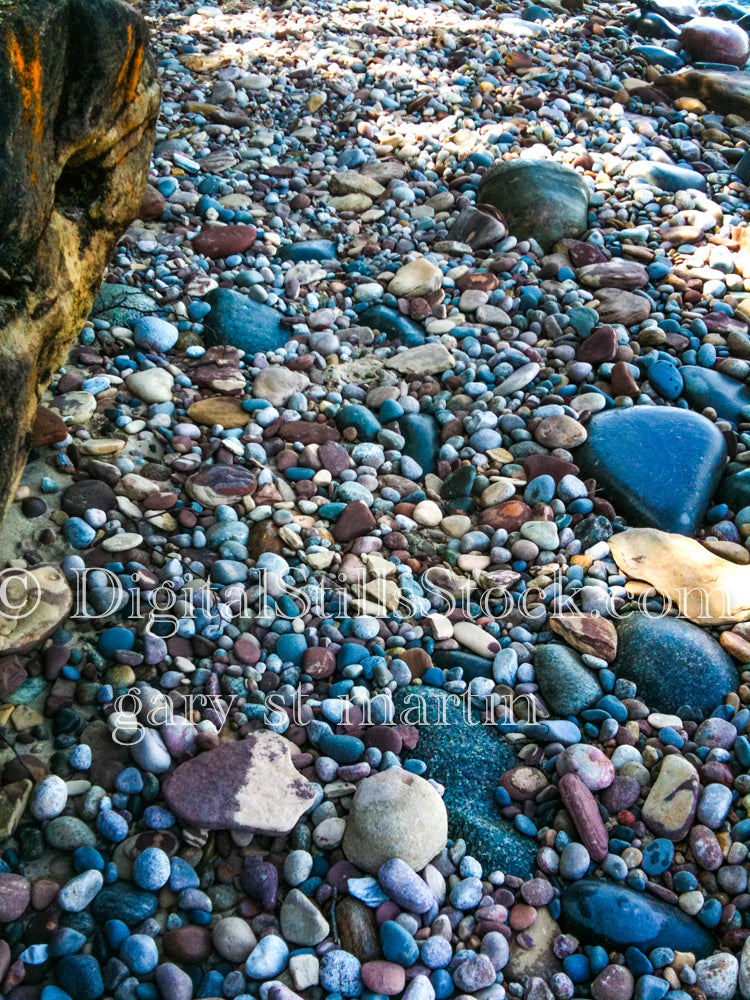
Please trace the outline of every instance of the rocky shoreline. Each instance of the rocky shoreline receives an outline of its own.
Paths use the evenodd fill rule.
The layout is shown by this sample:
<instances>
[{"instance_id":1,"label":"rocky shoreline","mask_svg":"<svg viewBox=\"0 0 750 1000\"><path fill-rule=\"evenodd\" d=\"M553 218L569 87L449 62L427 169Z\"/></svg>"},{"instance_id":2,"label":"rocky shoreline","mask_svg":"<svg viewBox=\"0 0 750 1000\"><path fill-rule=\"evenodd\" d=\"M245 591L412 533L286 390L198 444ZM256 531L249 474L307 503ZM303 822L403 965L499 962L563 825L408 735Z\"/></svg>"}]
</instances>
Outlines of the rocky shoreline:
<instances>
[{"instance_id":1,"label":"rocky shoreline","mask_svg":"<svg viewBox=\"0 0 750 1000\"><path fill-rule=\"evenodd\" d=\"M28 465L2 532L0 676L0 992L10 1000L403 999L408 1000L723 1000L750 999L750 428L749 95L744 7L684 2L479 5L378 0L213 7L143 0L164 95L148 188L70 356L41 401Z\"/></svg>"}]
</instances>

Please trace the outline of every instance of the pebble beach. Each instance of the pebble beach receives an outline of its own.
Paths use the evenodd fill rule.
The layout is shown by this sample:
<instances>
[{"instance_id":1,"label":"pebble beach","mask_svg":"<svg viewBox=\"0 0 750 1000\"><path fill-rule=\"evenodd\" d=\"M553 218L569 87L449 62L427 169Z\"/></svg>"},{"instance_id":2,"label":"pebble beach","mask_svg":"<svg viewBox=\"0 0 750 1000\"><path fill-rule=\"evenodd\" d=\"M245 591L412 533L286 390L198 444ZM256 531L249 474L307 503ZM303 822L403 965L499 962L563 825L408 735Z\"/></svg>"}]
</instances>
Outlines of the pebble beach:
<instances>
[{"instance_id":1,"label":"pebble beach","mask_svg":"<svg viewBox=\"0 0 750 1000\"><path fill-rule=\"evenodd\" d=\"M385 1000L750 1000L750 108L748 10L731 2L590 3L351 0L198 6L177 0L143 0L163 90L149 185L69 358L41 399L28 464L0 540L0 995L9 1000Z\"/></svg>"}]
</instances>

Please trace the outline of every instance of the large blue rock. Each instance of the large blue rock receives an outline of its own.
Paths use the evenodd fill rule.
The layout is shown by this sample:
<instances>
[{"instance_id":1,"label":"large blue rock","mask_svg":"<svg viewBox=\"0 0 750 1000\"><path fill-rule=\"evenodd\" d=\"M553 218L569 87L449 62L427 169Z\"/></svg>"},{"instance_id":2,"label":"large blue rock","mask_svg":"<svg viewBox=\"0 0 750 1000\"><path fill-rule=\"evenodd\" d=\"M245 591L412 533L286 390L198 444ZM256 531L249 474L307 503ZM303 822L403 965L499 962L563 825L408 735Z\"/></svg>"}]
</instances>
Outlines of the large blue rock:
<instances>
[{"instance_id":1,"label":"large blue rock","mask_svg":"<svg viewBox=\"0 0 750 1000\"><path fill-rule=\"evenodd\" d=\"M747 385L717 371L696 366L684 366L680 369L684 382L683 395L694 409L713 408L720 417L736 424L740 421L740 412L746 407L750 406L750 389Z\"/></svg>"},{"instance_id":2,"label":"large blue rock","mask_svg":"<svg viewBox=\"0 0 750 1000\"><path fill-rule=\"evenodd\" d=\"M499 735L496 727L481 724L478 712L470 724L465 717L463 704L439 689L425 686L407 686L394 693L395 720L417 725L420 739L415 750L404 755L422 760L428 765L428 775L445 786L444 801L448 812L450 835L466 840L469 854L479 860L485 871L500 869L509 874L527 878L531 873L536 852L536 841L523 835L508 821L499 815L493 798L500 776L516 764L515 751Z\"/></svg>"},{"instance_id":3,"label":"large blue rock","mask_svg":"<svg viewBox=\"0 0 750 1000\"><path fill-rule=\"evenodd\" d=\"M669 617L660 618L634 613L618 624L618 652L612 668L617 676L636 682L639 697L653 710L670 714L687 705L709 715L738 684L738 675L732 659L707 631L682 619Z\"/></svg>"},{"instance_id":4,"label":"large blue rock","mask_svg":"<svg viewBox=\"0 0 750 1000\"><path fill-rule=\"evenodd\" d=\"M603 945L609 949L624 951L627 946L634 946L647 953L655 947L667 947L677 951L690 952L700 959L715 950L712 935L690 917L674 907L649 894L639 892L603 880L585 879L570 886L561 894L562 909L559 922L564 931L572 933L587 943Z\"/></svg>"},{"instance_id":5,"label":"large blue rock","mask_svg":"<svg viewBox=\"0 0 750 1000\"><path fill-rule=\"evenodd\" d=\"M392 309L382 304L373 304L358 315L361 325L380 331L390 340L400 340L407 348L425 344L425 332L411 320Z\"/></svg>"},{"instance_id":6,"label":"large blue rock","mask_svg":"<svg viewBox=\"0 0 750 1000\"><path fill-rule=\"evenodd\" d=\"M91 904L91 909L95 917L102 923L113 918L121 920L129 927L134 927L153 915L157 907L157 897L155 893L142 890L127 882L121 881L103 887Z\"/></svg>"},{"instance_id":7,"label":"large blue rock","mask_svg":"<svg viewBox=\"0 0 750 1000\"><path fill-rule=\"evenodd\" d=\"M588 439L574 454L584 477L596 478L598 490L633 527L652 527L679 534L694 535L703 521L709 502L719 484L726 459L726 446L723 435L714 424L699 414L671 407L639 406L628 409L615 409L594 415L588 426Z\"/></svg>"},{"instance_id":8,"label":"large blue rock","mask_svg":"<svg viewBox=\"0 0 750 1000\"><path fill-rule=\"evenodd\" d=\"M424 473L435 473L440 445L439 431L435 421L430 415L419 413L408 413L399 419L399 429L406 442L401 452L415 461L422 469Z\"/></svg>"},{"instance_id":9,"label":"large blue rock","mask_svg":"<svg viewBox=\"0 0 750 1000\"><path fill-rule=\"evenodd\" d=\"M204 321L204 341L206 346L229 345L243 350L250 354L272 352L282 347L289 338L289 333L281 325L282 314L268 305L256 302L237 292L226 288L217 288L208 293L203 300L212 306Z\"/></svg>"}]
</instances>

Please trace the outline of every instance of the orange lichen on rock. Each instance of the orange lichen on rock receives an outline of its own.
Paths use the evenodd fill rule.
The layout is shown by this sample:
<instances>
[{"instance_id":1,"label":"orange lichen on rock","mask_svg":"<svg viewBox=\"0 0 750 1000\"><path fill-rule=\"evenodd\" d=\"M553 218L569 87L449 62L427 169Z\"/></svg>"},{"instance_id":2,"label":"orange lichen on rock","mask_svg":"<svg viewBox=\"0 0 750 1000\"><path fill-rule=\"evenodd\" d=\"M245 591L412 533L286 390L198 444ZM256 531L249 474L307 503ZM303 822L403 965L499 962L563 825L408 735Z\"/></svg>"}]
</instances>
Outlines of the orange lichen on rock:
<instances>
[{"instance_id":1,"label":"orange lichen on rock","mask_svg":"<svg viewBox=\"0 0 750 1000\"><path fill-rule=\"evenodd\" d=\"M44 116L42 96L43 78L39 36L35 33L31 34L30 45L24 46L13 32L8 32L7 43L9 60L17 78L24 116L28 124L31 139L29 157L29 169L31 182L35 183L41 154L41 148L44 132ZM23 49L32 48L30 57Z\"/></svg>"}]
</instances>

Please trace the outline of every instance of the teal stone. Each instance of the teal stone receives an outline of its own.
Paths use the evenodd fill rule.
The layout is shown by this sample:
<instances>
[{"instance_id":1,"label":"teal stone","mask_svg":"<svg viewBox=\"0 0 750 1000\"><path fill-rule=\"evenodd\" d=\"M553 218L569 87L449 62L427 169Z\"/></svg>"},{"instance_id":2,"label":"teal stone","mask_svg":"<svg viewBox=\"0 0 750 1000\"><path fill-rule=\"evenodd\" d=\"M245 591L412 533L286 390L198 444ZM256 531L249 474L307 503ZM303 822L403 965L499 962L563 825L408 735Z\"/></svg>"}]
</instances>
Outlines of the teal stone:
<instances>
[{"instance_id":1,"label":"teal stone","mask_svg":"<svg viewBox=\"0 0 750 1000\"><path fill-rule=\"evenodd\" d=\"M589 189L581 175L571 168L551 160L533 159L517 159L499 162L483 175L477 190L477 204L488 204L499 210L505 219L510 233L521 240L534 238L545 251L560 239L578 237L587 229L588 220Z\"/></svg>"},{"instance_id":2,"label":"teal stone","mask_svg":"<svg viewBox=\"0 0 750 1000\"><path fill-rule=\"evenodd\" d=\"M281 348L289 338L289 333L281 325L282 314L268 305L256 302L238 292L225 288L217 288L208 293L203 300L211 306L211 310L204 319L204 341L206 346L229 345L246 351L249 355L272 352Z\"/></svg>"},{"instance_id":3,"label":"teal stone","mask_svg":"<svg viewBox=\"0 0 750 1000\"><path fill-rule=\"evenodd\" d=\"M44 838L49 846L62 851L74 851L82 847L95 847L97 839L95 833L81 820L73 816L61 816L54 818L45 824L43 830Z\"/></svg>"},{"instance_id":4,"label":"teal stone","mask_svg":"<svg viewBox=\"0 0 750 1000\"><path fill-rule=\"evenodd\" d=\"M336 259L336 247L332 241L323 239L312 239L283 245L275 257L278 262L290 261L294 263L313 261L327 261Z\"/></svg>"},{"instance_id":5,"label":"teal stone","mask_svg":"<svg viewBox=\"0 0 750 1000\"><path fill-rule=\"evenodd\" d=\"M502 739L497 728L481 724L478 713L472 718L473 724L465 719L463 703L439 689L423 686L407 686L394 693L395 720L416 726L419 732L419 741L414 751L404 751L402 756L422 760L428 765L428 775L445 786L444 801L448 812L450 835L455 838L463 838L467 844L467 853L476 858L487 872L498 869L519 877L530 877L537 849L536 841L523 835L509 822L499 815L493 797L501 775L516 765L516 755L510 745Z\"/></svg>"},{"instance_id":6,"label":"teal stone","mask_svg":"<svg viewBox=\"0 0 750 1000\"><path fill-rule=\"evenodd\" d=\"M716 371L696 366L684 366L680 369L684 382L684 396L695 409L713 408L721 418L728 420L735 424L739 423L741 411L750 405L750 387Z\"/></svg>"},{"instance_id":7,"label":"teal stone","mask_svg":"<svg viewBox=\"0 0 750 1000\"><path fill-rule=\"evenodd\" d=\"M158 305L154 299L137 288L126 285L105 283L101 287L93 303L91 315L97 318L107 320L117 326L127 326L155 311Z\"/></svg>"},{"instance_id":8,"label":"teal stone","mask_svg":"<svg viewBox=\"0 0 750 1000\"><path fill-rule=\"evenodd\" d=\"M590 706L602 696L603 692L594 673L587 668L577 653L563 645L552 643L538 646L534 655L535 678L546 704L554 716L566 717L577 714Z\"/></svg>"},{"instance_id":9,"label":"teal stone","mask_svg":"<svg viewBox=\"0 0 750 1000\"><path fill-rule=\"evenodd\" d=\"M381 428L380 422L374 414L364 406L356 404L345 404L336 415L336 423L339 429L354 428L360 441L371 442L376 441Z\"/></svg>"},{"instance_id":10,"label":"teal stone","mask_svg":"<svg viewBox=\"0 0 750 1000\"><path fill-rule=\"evenodd\" d=\"M708 631L682 619L669 617L655 618L634 612L617 625L618 637L618 651L612 669L616 675L635 682L638 696L653 710L672 714L685 705L709 715L739 683L737 670L731 658Z\"/></svg>"},{"instance_id":11,"label":"teal stone","mask_svg":"<svg viewBox=\"0 0 750 1000\"><path fill-rule=\"evenodd\" d=\"M399 419L399 428L405 440L402 454L410 458L418 464L425 474L434 474L436 470L440 444L439 430L433 418L427 414L415 413L408 413Z\"/></svg>"},{"instance_id":12,"label":"teal stone","mask_svg":"<svg viewBox=\"0 0 750 1000\"><path fill-rule=\"evenodd\" d=\"M658 360L650 365L648 369L648 378L649 382L659 395L668 400L673 400L679 397L683 389L684 381L679 368L665 360Z\"/></svg>"},{"instance_id":13,"label":"teal stone","mask_svg":"<svg viewBox=\"0 0 750 1000\"><path fill-rule=\"evenodd\" d=\"M620 885L600 879L586 879L571 885L563 891L561 899L562 909L559 922L563 930L590 944L602 944L609 950L623 951L632 945L647 953L654 948L661 947L692 953L700 959L714 951L714 942L711 933L676 907L668 904L650 894L638 892Z\"/></svg>"},{"instance_id":14,"label":"teal stone","mask_svg":"<svg viewBox=\"0 0 750 1000\"><path fill-rule=\"evenodd\" d=\"M627 409L620 408L596 414L588 425L588 440L576 450L576 461L581 471L581 478L594 478L597 483L597 491L613 504L616 511L633 527L652 527L679 534L694 535L700 526L720 480L726 459L726 446L723 435L713 423L697 413L670 407L638 406Z\"/></svg>"},{"instance_id":15,"label":"teal stone","mask_svg":"<svg viewBox=\"0 0 750 1000\"><path fill-rule=\"evenodd\" d=\"M389 340L400 340L407 347L421 346L425 341L425 331L407 317L403 316L394 310L382 304L374 304L365 309L358 317L361 325L384 333Z\"/></svg>"},{"instance_id":16,"label":"teal stone","mask_svg":"<svg viewBox=\"0 0 750 1000\"><path fill-rule=\"evenodd\" d=\"M119 919L131 928L136 926L149 917L156 911L158 900L155 893L139 889L130 883L120 881L103 887L92 902L90 908L97 920L103 923L111 919Z\"/></svg>"},{"instance_id":17,"label":"teal stone","mask_svg":"<svg viewBox=\"0 0 750 1000\"><path fill-rule=\"evenodd\" d=\"M696 171L684 167L680 167L672 164L644 160L634 162L628 165L625 170L625 176L630 179L638 178L645 179L651 185L664 191L675 192L691 188L706 192L706 180L704 176Z\"/></svg>"},{"instance_id":18,"label":"teal stone","mask_svg":"<svg viewBox=\"0 0 750 1000\"><path fill-rule=\"evenodd\" d=\"M741 471L735 475L725 477L719 485L716 495L716 500L721 503L726 503L733 511L737 512L750 504L750 468Z\"/></svg>"},{"instance_id":19,"label":"teal stone","mask_svg":"<svg viewBox=\"0 0 750 1000\"><path fill-rule=\"evenodd\" d=\"M33 701L48 688L48 683L42 675L37 677L30 677L25 680L16 691L6 697L4 701L15 706L22 705L27 705Z\"/></svg>"},{"instance_id":20,"label":"teal stone","mask_svg":"<svg viewBox=\"0 0 750 1000\"><path fill-rule=\"evenodd\" d=\"M441 498L445 500L457 500L470 497L476 475L476 468L471 465L462 465L448 476L445 480L441 489Z\"/></svg>"},{"instance_id":21,"label":"teal stone","mask_svg":"<svg viewBox=\"0 0 750 1000\"><path fill-rule=\"evenodd\" d=\"M661 46L650 44L635 45L631 47L630 51L634 54L640 55L651 65L659 66L670 72L674 72L680 69L684 66L683 60L674 52Z\"/></svg>"}]
</instances>

